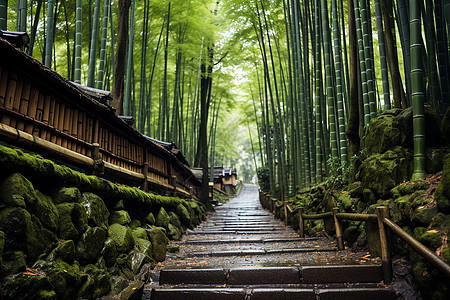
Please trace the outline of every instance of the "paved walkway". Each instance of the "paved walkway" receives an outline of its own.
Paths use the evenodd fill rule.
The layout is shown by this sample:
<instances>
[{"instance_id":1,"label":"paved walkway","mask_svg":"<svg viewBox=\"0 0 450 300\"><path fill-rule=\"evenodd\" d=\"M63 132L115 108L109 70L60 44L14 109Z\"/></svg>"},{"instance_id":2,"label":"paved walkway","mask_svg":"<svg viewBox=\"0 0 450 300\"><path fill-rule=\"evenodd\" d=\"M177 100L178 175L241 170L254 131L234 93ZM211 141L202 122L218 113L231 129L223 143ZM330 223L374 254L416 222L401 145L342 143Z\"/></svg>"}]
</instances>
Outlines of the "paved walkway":
<instances>
[{"instance_id":1,"label":"paved walkway","mask_svg":"<svg viewBox=\"0 0 450 300\"><path fill-rule=\"evenodd\" d=\"M172 243L180 248L179 253L169 254L165 262L158 264L153 276L153 281L147 284L143 299L295 299L392 299L392 291L378 286L381 279L381 269L377 260L371 260L367 252L353 253L348 250L338 252L335 244L324 238L316 237L302 239L291 227L285 227L282 221L274 219L273 215L261 207L258 197L258 187L254 185L244 185L240 195L217 209L198 227L186 233L181 241Z\"/></svg>"}]
</instances>

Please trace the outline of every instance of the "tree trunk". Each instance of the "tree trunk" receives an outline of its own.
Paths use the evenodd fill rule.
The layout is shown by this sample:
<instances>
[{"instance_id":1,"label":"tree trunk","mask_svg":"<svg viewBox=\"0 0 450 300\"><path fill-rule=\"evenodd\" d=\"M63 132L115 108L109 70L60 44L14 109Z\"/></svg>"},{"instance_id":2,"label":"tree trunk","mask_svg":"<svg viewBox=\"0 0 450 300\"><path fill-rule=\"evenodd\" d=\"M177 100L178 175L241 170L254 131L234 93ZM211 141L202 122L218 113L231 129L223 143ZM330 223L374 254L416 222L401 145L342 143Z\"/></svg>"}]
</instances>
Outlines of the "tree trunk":
<instances>
[{"instance_id":1,"label":"tree trunk","mask_svg":"<svg viewBox=\"0 0 450 300\"><path fill-rule=\"evenodd\" d=\"M6 0L0 0L0 29L3 30L7 30L7 13L8 1Z\"/></svg>"},{"instance_id":2,"label":"tree trunk","mask_svg":"<svg viewBox=\"0 0 450 300\"><path fill-rule=\"evenodd\" d=\"M117 52L115 62L114 76L113 83L113 97L112 106L116 108L116 112L119 116L123 113L124 83L126 59L127 42L128 32L129 15L129 11L131 0L118 0L118 29Z\"/></svg>"}]
</instances>

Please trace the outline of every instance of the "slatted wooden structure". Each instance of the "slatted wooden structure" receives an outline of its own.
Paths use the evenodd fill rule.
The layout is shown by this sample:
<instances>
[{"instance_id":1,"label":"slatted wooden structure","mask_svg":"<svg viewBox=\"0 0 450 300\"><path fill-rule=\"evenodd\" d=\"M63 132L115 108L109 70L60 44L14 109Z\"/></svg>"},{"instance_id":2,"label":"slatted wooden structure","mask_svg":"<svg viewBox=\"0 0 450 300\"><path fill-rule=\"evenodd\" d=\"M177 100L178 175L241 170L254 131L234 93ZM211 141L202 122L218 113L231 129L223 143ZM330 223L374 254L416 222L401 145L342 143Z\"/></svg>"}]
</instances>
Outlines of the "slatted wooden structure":
<instances>
[{"instance_id":1,"label":"slatted wooden structure","mask_svg":"<svg viewBox=\"0 0 450 300\"><path fill-rule=\"evenodd\" d=\"M97 99L39 62L0 38L0 139L4 142L15 144L26 150L64 161L68 159L71 163L91 173L94 165L99 166L97 173L103 173L105 177L126 179L127 184L131 182L146 189L150 187L156 191L193 197L201 186L200 181L194 177L186 161L178 157L163 145L143 135L116 116L113 108Z\"/></svg>"}]
</instances>

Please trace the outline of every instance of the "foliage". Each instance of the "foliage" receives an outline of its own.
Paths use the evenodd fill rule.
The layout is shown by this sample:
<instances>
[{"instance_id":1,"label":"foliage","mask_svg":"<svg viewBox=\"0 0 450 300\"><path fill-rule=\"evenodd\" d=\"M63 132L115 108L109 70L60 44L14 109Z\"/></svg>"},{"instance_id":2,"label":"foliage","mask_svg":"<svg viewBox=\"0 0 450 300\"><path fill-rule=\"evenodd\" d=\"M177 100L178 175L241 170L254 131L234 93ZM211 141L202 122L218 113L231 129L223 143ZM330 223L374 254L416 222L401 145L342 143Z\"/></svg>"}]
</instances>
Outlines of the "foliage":
<instances>
[{"instance_id":1,"label":"foliage","mask_svg":"<svg viewBox=\"0 0 450 300\"><path fill-rule=\"evenodd\" d=\"M270 192L269 171L270 172L268 168L266 167L261 167L257 169L258 182L261 190L262 191L266 193Z\"/></svg>"}]
</instances>

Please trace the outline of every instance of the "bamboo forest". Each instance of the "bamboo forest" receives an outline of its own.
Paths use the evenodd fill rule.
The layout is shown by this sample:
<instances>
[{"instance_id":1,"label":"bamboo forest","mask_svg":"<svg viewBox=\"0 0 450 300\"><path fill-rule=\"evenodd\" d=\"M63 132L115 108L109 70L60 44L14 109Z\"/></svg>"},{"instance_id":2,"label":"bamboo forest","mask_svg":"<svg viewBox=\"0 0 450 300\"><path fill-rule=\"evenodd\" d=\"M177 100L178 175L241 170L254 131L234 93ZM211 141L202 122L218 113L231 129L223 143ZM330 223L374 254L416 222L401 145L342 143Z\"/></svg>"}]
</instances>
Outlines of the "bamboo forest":
<instances>
[{"instance_id":1,"label":"bamboo forest","mask_svg":"<svg viewBox=\"0 0 450 300\"><path fill-rule=\"evenodd\" d=\"M85 175L76 175L71 183L80 190L85 202L91 192L101 197L110 211L103 225L88 216L89 229L80 231L79 223L72 221L79 235L64 235L62 221L54 229L59 240L75 240L75 253L83 249L81 234L110 224L103 240L113 239L110 228L118 223L132 230L136 245L135 228L141 228L147 242L158 245L149 231L163 228L168 258L159 260L154 252L150 264L162 273L177 259L191 263L185 269L209 269L198 262L190 262L186 244L174 244L188 258L169 254L168 240L181 240L211 212L213 218L229 206L241 222L244 217L235 211L253 210L243 205L254 198L269 212L299 233L331 240L346 260L355 250L358 264L380 263L383 267L381 285L409 280L408 287L394 289L397 297L386 299L449 299L450 253L447 240L450 222L450 0L47 0L0 0L0 40L13 44L20 39L21 55L6 47L1 57L4 65L0 66L0 147L11 145L49 158L59 152L55 164L66 162L62 147L75 152L67 165L77 172L89 164L88 175L102 176L116 185L110 204L104 199L110 193L92 183L93 188L83 188ZM58 299L99 298L107 294L100 284L85 295L82 279L74 295L54 289ZM10 164L6 162L11 153L0 148L1 167L7 169L0 179L7 181L23 153L17 154ZM106 261L105 271L113 273L127 247L109 262L103 243L96 254ZM163 288L146 285L141 289L151 291L151 299L174 299ZM62 194L48 188L61 218L69 213L60 207ZM10 281L6 280L5 299L21 299ZM148 204L149 212L133 212L132 198ZM0 241L3 262L13 261L4 237ZM70 98L58 128L56 113L66 97ZM0 233L12 231L0 212ZM30 95L26 105L13 103L14 93L18 98ZM128 192L128 185L156 195L140 196L139 192ZM207 219L204 231L213 234L225 228L208 227L211 221ZM411 279L399 278L399 268L408 268ZM25 251L27 267L39 257ZM36 184L39 196L47 190L38 177ZM121 211L131 215L129 222L118 222ZM421 245L415 248L404 238L405 234ZM82 266L97 261L79 256ZM213 256L231 248L213 250L204 256ZM86 99L101 99L105 94L107 99L99 104ZM224 187L230 184L226 176L231 176L232 194ZM315 299L328 299L315 289ZM393 240L393 255L386 250L390 245L389 239ZM7 188L0 182L0 199ZM297 267L298 260L281 267ZM222 268L232 268L222 261L216 264ZM265 254L282 250L264 248ZM25 207L29 196L20 196ZM31 111L33 94L38 99ZM249 298L257 297L256 287ZM144 270L138 266L133 276ZM344 296L335 299L361 299ZM364 256L354 249L365 249ZM126 174L120 182L119 172ZM138 177L139 184L130 183Z\"/></svg>"}]
</instances>

